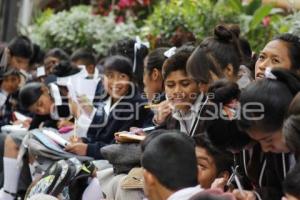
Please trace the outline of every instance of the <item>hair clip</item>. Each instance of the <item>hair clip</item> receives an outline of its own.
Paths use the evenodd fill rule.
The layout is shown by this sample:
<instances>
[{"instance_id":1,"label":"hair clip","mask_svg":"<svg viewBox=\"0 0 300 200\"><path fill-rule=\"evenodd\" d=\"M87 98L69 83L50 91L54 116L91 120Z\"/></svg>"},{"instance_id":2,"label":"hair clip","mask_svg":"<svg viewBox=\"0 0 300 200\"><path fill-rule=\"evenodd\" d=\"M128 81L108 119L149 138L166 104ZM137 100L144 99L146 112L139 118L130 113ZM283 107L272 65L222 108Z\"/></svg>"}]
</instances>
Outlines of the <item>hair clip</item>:
<instances>
[{"instance_id":1,"label":"hair clip","mask_svg":"<svg viewBox=\"0 0 300 200\"><path fill-rule=\"evenodd\" d=\"M277 78L272 72L272 71L271 67L267 67L265 70L265 74L264 72L266 78L276 80Z\"/></svg>"},{"instance_id":2,"label":"hair clip","mask_svg":"<svg viewBox=\"0 0 300 200\"><path fill-rule=\"evenodd\" d=\"M222 110L222 113L223 115L228 117L228 119L232 121L236 116L236 110L227 106L224 106Z\"/></svg>"},{"instance_id":3,"label":"hair clip","mask_svg":"<svg viewBox=\"0 0 300 200\"><path fill-rule=\"evenodd\" d=\"M168 50L164 52L164 56L168 58L169 58L175 54L176 53L176 49L178 48L175 47L173 47Z\"/></svg>"}]
</instances>

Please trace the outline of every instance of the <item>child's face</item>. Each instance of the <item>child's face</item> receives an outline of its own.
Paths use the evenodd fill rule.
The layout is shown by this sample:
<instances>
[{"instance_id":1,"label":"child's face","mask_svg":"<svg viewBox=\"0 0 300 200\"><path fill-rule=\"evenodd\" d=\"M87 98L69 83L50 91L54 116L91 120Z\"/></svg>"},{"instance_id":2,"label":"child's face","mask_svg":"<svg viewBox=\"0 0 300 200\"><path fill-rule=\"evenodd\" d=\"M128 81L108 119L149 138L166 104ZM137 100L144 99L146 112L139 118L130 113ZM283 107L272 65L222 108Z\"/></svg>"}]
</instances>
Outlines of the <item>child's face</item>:
<instances>
[{"instance_id":1,"label":"child's face","mask_svg":"<svg viewBox=\"0 0 300 200\"><path fill-rule=\"evenodd\" d=\"M273 40L267 44L261 52L255 66L255 79L262 79L264 76L265 69L268 67L274 68L277 67L283 68L290 69L292 64L290 59L288 46L286 42L279 40Z\"/></svg>"},{"instance_id":2,"label":"child's face","mask_svg":"<svg viewBox=\"0 0 300 200\"><path fill-rule=\"evenodd\" d=\"M155 95L157 95L162 92L163 88L163 82L161 74L157 69L155 69L151 72L147 71L146 67L144 70L143 80L144 86L144 91L149 101L153 100L155 97Z\"/></svg>"},{"instance_id":3,"label":"child's face","mask_svg":"<svg viewBox=\"0 0 300 200\"><path fill-rule=\"evenodd\" d=\"M254 131L248 131L248 135L254 140L260 143L261 147L264 152L281 153L285 153L289 152L289 150L285 142L284 137L281 131L281 130L276 131L271 133L265 133L261 131L256 130Z\"/></svg>"},{"instance_id":4,"label":"child's face","mask_svg":"<svg viewBox=\"0 0 300 200\"><path fill-rule=\"evenodd\" d=\"M126 95L129 89L130 85L130 80L129 76L123 73L117 72L119 71L111 70L113 71L109 71L105 72L104 77L104 87L107 93L114 99L120 99L121 97Z\"/></svg>"},{"instance_id":5,"label":"child's face","mask_svg":"<svg viewBox=\"0 0 300 200\"><path fill-rule=\"evenodd\" d=\"M203 188L207 189L211 187L211 185L217 176L217 169L213 157L209 155L205 149L197 146L196 149L196 155L198 167L198 182Z\"/></svg>"},{"instance_id":6,"label":"child's face","mask_svg":"<svg viewBox=\"0 0 300 200\"><path fill-rule=\"evenodd\" d=\"M10 94L11 94L17 91L18 90L21 79L20 78L18 75L10 75L5 77L4 76L1 87L2 89L3 90Z\"/></svg>"},{"instance_id":7,"label":"child's face","mask_svg":"<svg viewBox=\"0 0 300 200\"><path fill-rule=\"evenodd\" d=\"M50 57L46 57L44 61L44 65L46 70L46 74L48 74L52 73L54 66L58 64L60 61L58 58L49 56Z\"/></svg>"},{"instance_id":8,"label":"child's face","mask_svg":"<svg viewBox=\"0 0 300 200\"><path fill-rule=\"evenodd\" d=\"M20 70L21 69L26 70L24 71L28 71L29 69L29 59L27 58L20 57L16 56L12 56L10 60L10 64L9 62L10 66L11 66L15 68Z\"/></svg>"},{"instance_id":9,"label":"child's face","mask_svg":"<svg viewBox=\"0 0 300 200\"><path fill-rule=\"evenodd\" d=\"M84 60L80 59L79 59L75 61L72 61L72 63L78 66L80 65L84 65L86 70L87 71L89 75L94 75L95 71L95 65L87 64Z\"/></svg>"},{"instance_id":10,"label":"child's face","mask_svg":"<svg viewBox=\"0 0 300 200\"><path fill-rule=\"evenodd\" d=\"M171 72L166 78L165 81L165 92L168 99L172 105L176 108L180 110L187 110L193 105L199 94L199 89L197 83L183 71L179 70Z\"/></svg>"},{"instance_id":11,"label":"child's face","mask_svg":"<svg viewBox=\"0 0 300 200\"><path fill-rule=\"evenodd\" d=\"M29 107L29 111L38 115L49 115L51 112L53 104L53 102L51 98L48 93L43 93L35 103Z\"/></svg>"}]
</instances>

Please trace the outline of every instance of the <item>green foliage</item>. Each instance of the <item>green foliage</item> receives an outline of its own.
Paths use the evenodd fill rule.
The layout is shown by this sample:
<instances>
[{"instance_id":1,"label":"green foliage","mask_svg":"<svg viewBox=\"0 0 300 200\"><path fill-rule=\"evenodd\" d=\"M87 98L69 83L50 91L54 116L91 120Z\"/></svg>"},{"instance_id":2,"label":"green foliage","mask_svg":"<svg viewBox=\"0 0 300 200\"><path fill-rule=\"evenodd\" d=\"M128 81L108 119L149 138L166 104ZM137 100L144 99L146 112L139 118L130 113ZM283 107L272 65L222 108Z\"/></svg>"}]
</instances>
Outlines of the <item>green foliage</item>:
<instances>
[{"instance_id":1,"label":"green foliage","mask_svg":"<svg viewBox=\"0 0 300 200\"><path fill-rule=\"evenodd\" d=\"M260 7L255 11L250 24L250 29L254 29L261 24L261 23L264 18L265 17L269 15L272 9L272 6L270 5L265 5Z\"/></svg>"},{"instance_id":2,"label":"green foliage","mask_svg":"<svg viewBox=\"0 0 300 200\"><path fill-rule=\"evenodd\" d=\"M155 5L154 11L150 17L146 20L145 25L149 31L149 34L156 35L160 35L168 39L170 38L178 27L181 27L187 30L191 31L195 34L196 38L200 39L207 35L211 33L213 25L218 22L223 21L227 21L227 15L225 7L218 7L216 4L209 0L170 0L169 3L162 1L156 6ZM222 16L214 10L220 9L223 14ZM235 17L229 16L233 19ZM214 8L215 5L218 8Z\"/></svg>"},{"instance_id":3,"label":"green foliage","mask_svg":"<svg viewBox=\"0 0 300 200\"><path fill-rule=\"evenodd\" d=\"M242 4L241 0L221 0L217 1L207 0L169 0L169 2L161 1L158 5L154 7L154 12L148 18L145 23L144 31L144 36L148 34L167 39L171 38L177 28L181 27L195 34L196 38L199 40L211 35L214 28L217 24L224 23L236 23L240 25L241 29L241 35L248 39L254 50L259 50L275 35L282 32L286 28L282 28L284 25L283 21L284 17L274 9L273 9L271 5L262 5L261 0L254 0L250 3L246 5Z\"/></svg>"},{"instance_id":4,"label":"green foliage","mask_svg":"<svg viewBox=\"0 0 300 200\"><path fill-rule=\"evenodd\" d=\"M285 26L282 26L281 28L283 32L289 32L296 35L300 37L300 11L298 12L296 12L291 15L287 16L284 21L285 21Z\"/></svg>"},{"instance_id":5,"label":"green foliage","mask_svg":"<svg viewBox=\"0 0 300 200\"><path fill-rule=\"evenodd\" d=\"M280 10L272 8L270 5L262 5L261 0L254 0L249 4L245 5L241 3L241 0L166 0L158 2L155 6L152 14L145 20L144 25L139 31L133 19L128 17L125 23L115 24L116 15L111 14L107 16L95 15L91 15L90 7L84 6L73 7L70 11L63 11L56 14L51 10L47 10L42 13L35 20L33 25L29 27L24 31L33 41L45 49L49 49L55 47L59 47L71 52L80 47L87 47L95 49L98 53L104 55L109 47L116 41L125 37L133 37L138 33L144 38L162 38L165 40L172 38L178 28L182 28L186 31L192 32L199 41L208 36L212 35L214 27L218 24L223 23L236 23L240 25L241 29L241 36L249 40L253 50L258 51L274 36L281 33L288 32L300 35L300 12L291 15L286 17L282 15Z\"/></svg>"},{"instance_id":6,"label":"green foliage","mask_svg":"<svg viewBox=\"0 0 300 200\"><path fill-rule=\"evenodd\" d=\"M70 11L63 11L56 14L49 14L52 12L48 11L44 12L40 17L35 20L37 22L32 26L27 28L28 35L35 43L39 44L42 48L47 49L58 47L70 52L82 47L89 48L93 48L98 53L104 55L109 47L116 41L126 37L134 37L137 33L137 29L132 20L128 19L126 23L115 24L115 17L111 14L105 17L97 15L92 15L88 6L77 6L70 9Z\"/></svg>"},{"instance_id":7,"label":"green foliage","mask_svg":"<svg viewBox=\"0 0 300 200\"><path fill-rule=\"evenodd\" d=\"M49 19L51 18L54 13L55 12L51 9L47 9L43 12L39 14L41 15L39 17L35 19L35 24L38 26L40 26L44 23Z\"/></svg>"}]
</instances>

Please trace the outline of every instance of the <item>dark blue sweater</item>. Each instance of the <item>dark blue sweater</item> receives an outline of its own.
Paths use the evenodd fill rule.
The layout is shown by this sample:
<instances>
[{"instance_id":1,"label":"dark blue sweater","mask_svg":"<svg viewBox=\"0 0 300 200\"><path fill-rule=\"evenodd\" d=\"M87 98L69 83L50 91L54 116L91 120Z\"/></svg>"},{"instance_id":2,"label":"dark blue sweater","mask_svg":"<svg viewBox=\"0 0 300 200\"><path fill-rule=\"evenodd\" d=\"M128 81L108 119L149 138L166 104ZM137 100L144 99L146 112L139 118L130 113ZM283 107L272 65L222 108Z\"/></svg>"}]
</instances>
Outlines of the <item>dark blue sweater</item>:
<instances>
[{"instance_id":1,"label":"dark blue sweater","mask_svg":"<svg viewBox=\"0 0 300 200\"><path fill-rule=\"evenodd\" d=\"M147 127L152 125L153 112L149 109L145 109L144 106L148 102L141 97L140 93L136 92L129 97L124 97L110 112L106 122L103 123L102 107L99 106L87 133L87 145L88 143L87 155L95 158L96 159L103 159L100 151L101 147L111 144L115 142L114 137L114 133L122 131L129 131L129 127ZM106 100L103 98L102 102Z\"/></svg>"}]
</instances>

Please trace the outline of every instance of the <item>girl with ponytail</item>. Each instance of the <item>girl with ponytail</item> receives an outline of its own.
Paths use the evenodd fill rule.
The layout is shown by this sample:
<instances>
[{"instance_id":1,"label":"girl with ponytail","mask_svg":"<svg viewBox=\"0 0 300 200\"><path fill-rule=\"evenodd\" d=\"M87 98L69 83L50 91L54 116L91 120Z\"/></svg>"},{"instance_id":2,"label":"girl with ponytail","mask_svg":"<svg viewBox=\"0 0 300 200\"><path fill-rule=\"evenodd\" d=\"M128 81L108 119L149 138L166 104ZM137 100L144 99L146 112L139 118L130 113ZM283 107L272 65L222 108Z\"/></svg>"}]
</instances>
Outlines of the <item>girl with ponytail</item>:
<instances>
[{"instance_id":1,"label":"girl with ponytail","mask_svg":"<svg viewBox=\"0 0 300 200\"><path fill-rule=\"evenodd\" d=\"M214 30L214 36L204 39L201 43L193 53L188 60L187 69L190 75L202 85L201 90L206 92L208 84L212 82L221 78L225 78L231 81L238 82L239 86L242 88L252 81L251 72L246 66L242 67L245 72L244 76L239 73L241 65L249 65L251 61L251 49L249 44L246 40L239 37L240 31L239 27L235 25L217 25Z\"/></svg>"},{"instance_id":2,"label":"girl with ponytail","mask_svg":"<svg viewBox=\"0 0 300 200\"><path fill-rule=\"evenodd\" d=\"M283 196L282 188L281 184L290 168L295 164L295 156L294 154L284 140L283 131L282 132L284 121L287 115L289 106L293 98L300 90L300 78L295 74L289 70L285 69L267 69L265 73L265 79L259 80L252 83L242 91L240 99L241 112L242 112L241 118L238 122L239 128L244 131L254 140L259 143L264 154L260 154L253 149L253 156L251 169L249 169L249 174L251 174L253 179L253 183L256 188L256 191L245 191L244 194L249 199L268 199L272 200L279 199ZM241 193L235 190L236 199L244 199Z\"/></svg>"},{"instance_id":3,"label":"girl with ponytail","mask_svg":"<svg viewBox=\"0 0 300 200\"><path fill-rule=\"evenodd\" d=\"M280 153L289 151L282 139L282 129L284 120L288 112L289 106L293 98L300 90L300 77L290 71L283 69L274 69L266 74L267 78L252 83L242 92L240 100L242 111L249 109L256 109L256 111L247 112L247 115L241 115L241 119L239 123L240 128L248 133L249 136L260 143L263 151L266 152ZM257 111L262 108L262 111Z\"/></svg>"},{"instance_id":4,"label":"girl with ponytail","mask_svg":"<svg viewBox=\"0 0 300 200\"><path fill-rule=\"evenodd\" d=\"M238 101L241 91L236 83L225 79L221 79L211 84L208 90L209 102L204 107L202 115L200 117L202 120L201 126L204 131L202 137L208 137L208 138L212 145L224 152L229 151L233 156L232 167L236 168L241 185L245 189L252 189L251 183L247 176L247 165L249 161L249 153L248 149L252 146L251 139L242 131L238 129L237 120L239 115L238 108ZM219 181L225 185L229 186L228 184L228 180L223 177L219 177ZM235 186L235 184L230 184L230 186Z\"/></svg>"}]
</instances>

